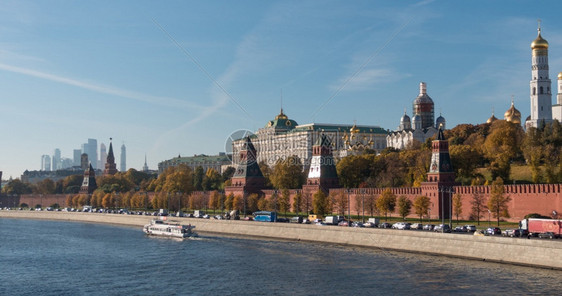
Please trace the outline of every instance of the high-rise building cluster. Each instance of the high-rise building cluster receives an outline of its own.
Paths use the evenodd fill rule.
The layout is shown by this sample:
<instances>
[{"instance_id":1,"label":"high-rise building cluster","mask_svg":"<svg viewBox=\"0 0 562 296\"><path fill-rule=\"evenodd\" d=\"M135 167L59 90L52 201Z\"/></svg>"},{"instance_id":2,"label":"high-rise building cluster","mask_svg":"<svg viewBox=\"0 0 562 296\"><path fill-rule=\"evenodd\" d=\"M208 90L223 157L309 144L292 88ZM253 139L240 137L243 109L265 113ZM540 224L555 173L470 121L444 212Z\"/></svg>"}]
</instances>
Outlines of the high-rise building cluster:
<instances>
[{"instance_id":1,"label":"high-rise building cluster","mask_svg":"<svg viewBox=\"0 0 562 296\"><path fill-rule=\"evenodd\" d=\"M98 152L98 140L89 138L86 143L82 144L80 149L73 149L72 158L63 157L59 148L54 149L53 155L48 155L46 154L41 156L41 162L40 171L54 171L73 168L85 170L89 168L90 162L94 169L99 169L103 170L105 168L108 155L105 144L101 143L99 146L99 155ZM126 148L124 144L121 146L120 167L121 171L126 171Z\"/></svg>"}]
</instances>

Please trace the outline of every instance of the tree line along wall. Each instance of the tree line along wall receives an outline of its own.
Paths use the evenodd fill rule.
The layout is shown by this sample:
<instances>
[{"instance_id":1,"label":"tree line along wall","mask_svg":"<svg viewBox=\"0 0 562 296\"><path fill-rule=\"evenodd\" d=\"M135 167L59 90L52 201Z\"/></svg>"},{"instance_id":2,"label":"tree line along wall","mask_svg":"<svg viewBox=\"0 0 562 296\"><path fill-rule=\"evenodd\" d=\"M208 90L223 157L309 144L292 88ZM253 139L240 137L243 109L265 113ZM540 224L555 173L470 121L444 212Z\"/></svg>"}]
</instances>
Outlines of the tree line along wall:
<instances>
[{"instance_id":1,"label":"tree line along wall","mask_svg":"<svg viewBox=\"0 0 562 296\"><path fill-rule=\"evenodd\" d=\"M508 210L511 217L505 220L512 221L520 221L526 214L535 213L551 217L553 210L562 214L562 184L521 184L519 185L504 185L505 192L511 199L508 205ZM33 207L38 204L46 207L56 203L62 207L66 206L67 194L51 194L47 195L31 194L19 195L4 195L0 197L0 207L16 207L23 203ZM390 188L391 192L398 197L405 196L413 202L416 197L424 195L429 197L431 201L430 212L431 219L439 218L439 201L440 195L437 186L429 185L420 187ZM348 199L349 208L352 215L362 215L362 207L356 203L361 203L363 198L371 196L377 198L388 188L354 188L350 189L338 188L329 190L329 196L335 196L343 193ZM486 204L490 194L490 186L455 186L453 196L457 194L461 196L462 212L458 219L468 220L472 213L472 202L475 194L483 195ZM312 193L307 193L300 189L289 189L290 201L292 206L296 194L300 192L304 195L308 195L312 202ZM193 198L208 200L211 191L197 191L190 194ZM262 190L260 195L269 199L276 191L279 196L283 190ZM487 220L488 216L487 209L481 216L481 220ZM153 199L154 193L148 193L149 201ZM419 218L412 212L408 218ZM398 216L395 212L392 216Z\"/></svg>"}]
</instances>

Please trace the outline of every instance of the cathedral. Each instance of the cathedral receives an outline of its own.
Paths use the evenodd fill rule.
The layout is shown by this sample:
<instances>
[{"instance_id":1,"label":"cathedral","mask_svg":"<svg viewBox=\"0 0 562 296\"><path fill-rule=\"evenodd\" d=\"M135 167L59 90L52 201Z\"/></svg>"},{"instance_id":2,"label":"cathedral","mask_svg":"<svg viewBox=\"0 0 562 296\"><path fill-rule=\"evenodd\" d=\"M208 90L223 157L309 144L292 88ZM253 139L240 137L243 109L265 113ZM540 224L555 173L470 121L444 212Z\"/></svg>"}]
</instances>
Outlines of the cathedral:
<instances>
[{"instance_id":1,"label":"cathedral","mask_svg":"<svg viewBox=\"0 0 562 296\"><path fill-rule=\"evenodd\" d=\"M549 43L541 35L541 28L539 23L537 38L531 42L532 56L532 75L530 83L530 115L525 122L525 127L539 127L554 120L562 121L562 71L558 75L558 88L557 103L553 105L552 102L551 81L549 75L548 52Z\"/></svg>"},{"instance_id":2,"label":"cathedral","mask_svg":"<svg viewBox=\"0 0 562 296\"><path fill-rule=\"evenodd\" d=\"M421 81L419 94L413 102L413 118L411 119L406 113L401 117L398 129L387 136L387 147L392 147L398 149L403 149L414 143L414 141L423 143L428 139L435 136L438 132L439 128L445 129L446 120L440 115L434 122L434 103L430 96L427 93L426 83Z\"/></svg>"}]
</instances>

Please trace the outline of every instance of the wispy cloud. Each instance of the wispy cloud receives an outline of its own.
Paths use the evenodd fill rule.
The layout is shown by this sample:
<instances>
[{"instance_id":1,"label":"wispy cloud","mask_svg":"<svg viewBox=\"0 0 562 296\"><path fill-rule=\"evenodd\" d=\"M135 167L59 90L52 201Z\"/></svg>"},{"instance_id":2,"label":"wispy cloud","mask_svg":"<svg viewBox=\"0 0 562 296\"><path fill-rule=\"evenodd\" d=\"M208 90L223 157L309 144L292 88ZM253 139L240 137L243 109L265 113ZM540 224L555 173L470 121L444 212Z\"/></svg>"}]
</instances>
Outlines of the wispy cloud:
<instances>
[{"instance_id":1,"label":"wispy cloud","mask_svg":"<svg viewBox=\"0 0 562 296\"><path fill-rule=\"evenodd\" d=\"M14 66L2 63L0 63L0 70L16 73L29 76L73 86L84 89L104 94L112 95L124 98L153 104L186 109L193 109L202 110L204 107L190 102L168 97L155 96L105 85L96 84L82 81L58 75L47 73L32 69Z\"/></svg>"}]
</instances>

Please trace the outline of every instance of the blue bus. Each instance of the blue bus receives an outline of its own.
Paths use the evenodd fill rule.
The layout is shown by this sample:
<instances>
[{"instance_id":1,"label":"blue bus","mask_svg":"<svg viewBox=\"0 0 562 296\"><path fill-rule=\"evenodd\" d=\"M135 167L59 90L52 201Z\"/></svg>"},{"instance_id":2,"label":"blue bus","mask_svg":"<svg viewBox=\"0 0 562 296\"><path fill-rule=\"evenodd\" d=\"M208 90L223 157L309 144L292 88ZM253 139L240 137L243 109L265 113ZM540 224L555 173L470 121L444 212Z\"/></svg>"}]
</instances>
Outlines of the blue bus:
<instances>
[{"instance_id":1,"label":"blue bus","mask_svg":"<svg viewBox=\"0 0 562 296\"><path fill-rule=\"evenodd\" d=\"M276 222L277 220L277 214L276 212L264 211L253 212L255 222L256 221L265 222Z\"/></svg>"}]
</instances>

